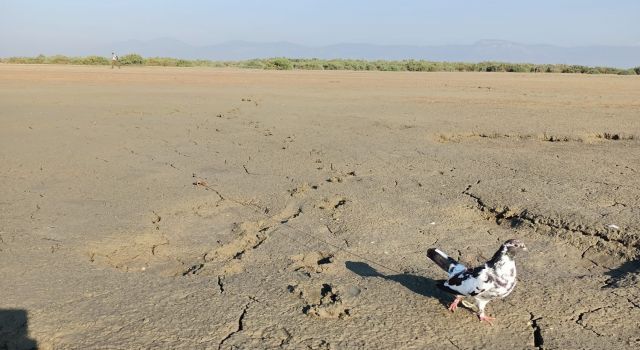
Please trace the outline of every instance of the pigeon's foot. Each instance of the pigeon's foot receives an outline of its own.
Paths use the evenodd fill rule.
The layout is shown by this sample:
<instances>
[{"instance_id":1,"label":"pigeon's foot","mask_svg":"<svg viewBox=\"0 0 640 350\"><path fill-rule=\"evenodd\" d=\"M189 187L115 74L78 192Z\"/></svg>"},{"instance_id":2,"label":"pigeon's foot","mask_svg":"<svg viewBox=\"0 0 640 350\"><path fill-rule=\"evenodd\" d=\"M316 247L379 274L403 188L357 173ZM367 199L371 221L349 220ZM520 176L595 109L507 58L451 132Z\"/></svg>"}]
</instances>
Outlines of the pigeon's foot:
<instances>
[{"instance_id":1,"label":"pigeon's foot","mask_svg":"<svg viewBox=\"0 0 640 350\"><path fill-rule=\"evenodd\" d=\"M495 321L496 319L497 318L487 316L483 314L480 314L478 315L480 322L485 321L491 325L493 325L492 321Z\"/></svg>"},{"instance_id":2,"label":"pigeon's foot","mask_svg":"<svg viewBox=\"0 0 640 350\"><path fill-rule=\"evenodd\" d=\"M462 297L456 297L456 299L452 302L448 308L449 311L453 312L457 309L458 305L462 299Z\"/></svg>"}]
</instances>

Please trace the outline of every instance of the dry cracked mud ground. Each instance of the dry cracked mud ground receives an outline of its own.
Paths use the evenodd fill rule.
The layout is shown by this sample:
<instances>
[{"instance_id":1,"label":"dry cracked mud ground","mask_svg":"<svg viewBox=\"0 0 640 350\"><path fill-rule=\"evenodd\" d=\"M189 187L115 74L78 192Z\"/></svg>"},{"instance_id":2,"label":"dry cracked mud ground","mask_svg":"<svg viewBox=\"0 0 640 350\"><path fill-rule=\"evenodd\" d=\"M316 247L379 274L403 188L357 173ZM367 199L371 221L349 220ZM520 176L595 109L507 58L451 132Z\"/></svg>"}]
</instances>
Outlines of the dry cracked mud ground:
<instances>
[{"instance_id":1,"label":"dry cracked mud ground","mask_svg":"<svg viewBox=\"0 0 640 350\"><path fill-rule=\"evenodd\" d=\"M128 68L0 65L0 338L3 348L84 349L170 348L175 349L426 349L510 348L515 349L631 349L640 347L640 240L640 81L637 77L536 74L335 72L277 72L184 68ZM508 238L521 238L529 247L529 253L518 257L519 285L509 298L488 304L488 313L498 318L494 325L481 324L468 308L449 313L445 306L453 299L434 288L443 273L425 258L425 250L433 245L470 264L483 262Z\"/></svg>"}]
</instances>

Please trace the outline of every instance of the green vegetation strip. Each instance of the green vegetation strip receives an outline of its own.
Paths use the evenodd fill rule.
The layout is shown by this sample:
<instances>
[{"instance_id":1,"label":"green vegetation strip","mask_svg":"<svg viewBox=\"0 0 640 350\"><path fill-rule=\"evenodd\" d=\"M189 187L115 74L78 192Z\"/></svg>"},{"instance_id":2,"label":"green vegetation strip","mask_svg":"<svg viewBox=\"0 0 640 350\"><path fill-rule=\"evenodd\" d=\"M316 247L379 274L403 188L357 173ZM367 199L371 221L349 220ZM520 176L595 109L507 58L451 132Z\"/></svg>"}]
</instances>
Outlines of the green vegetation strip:
<instances>
[{"instance_id":1,"label":"green vegetation strip","mask_svg":"<svg viewBox=\"0 0 640 350\"><path fill-rule=\"evenodd\" d=\"M145 58L137 54L128 54L120 58L119 63L123 65L157 66L176 67L228 67L273 70L341 70L364 71L407 71L430 72L520 72L601 74L640 75L640 67L625 69L606 67L592 67L579 65L514 63L494 62L465 63L461 62L439 62L420 60L407 60L397 61L377 60L373 61L344 59L298 59L278 58L256 59L236 61L189 60L159 57ZM0 59L0 63L27 64L62 64L85 65L111 65L110 59L101 56L69 57L60 55L52 56L41 55L36 57L13 57Z\"/></svg>"}]
</instances>

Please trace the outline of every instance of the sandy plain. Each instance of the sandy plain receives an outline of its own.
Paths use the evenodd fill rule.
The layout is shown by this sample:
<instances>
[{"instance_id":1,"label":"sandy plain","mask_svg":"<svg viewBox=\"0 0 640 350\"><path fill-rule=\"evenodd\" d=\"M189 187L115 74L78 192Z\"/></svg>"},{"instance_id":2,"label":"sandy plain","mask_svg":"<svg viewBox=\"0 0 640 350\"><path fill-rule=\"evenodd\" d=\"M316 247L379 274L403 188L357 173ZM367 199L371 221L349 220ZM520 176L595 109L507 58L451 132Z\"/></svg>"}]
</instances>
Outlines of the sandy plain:
<instances>
[{"instance_id":1,"label":"sandy plain","mask_svg":"<svg viewBox=\"0 0 640 350\"><path fill-rule=\"evenodd\" d=\"M530 74L289 71L285 72L186 68L131 68L0 65L0 348L85 349L308 349L505 349L628 349L640 347L640 262L640 78L625 76ZM517 258L519 285L507 299L490 303L486 311L497 319L493 326L478 322L472 311L464 308L450 314L445 306L453 299L433 286L445 274L424 257L427 248L435 246L470 264L482 263L508 238L519 238L527 244L530 252Z\"/></svg>"}]
</instances>

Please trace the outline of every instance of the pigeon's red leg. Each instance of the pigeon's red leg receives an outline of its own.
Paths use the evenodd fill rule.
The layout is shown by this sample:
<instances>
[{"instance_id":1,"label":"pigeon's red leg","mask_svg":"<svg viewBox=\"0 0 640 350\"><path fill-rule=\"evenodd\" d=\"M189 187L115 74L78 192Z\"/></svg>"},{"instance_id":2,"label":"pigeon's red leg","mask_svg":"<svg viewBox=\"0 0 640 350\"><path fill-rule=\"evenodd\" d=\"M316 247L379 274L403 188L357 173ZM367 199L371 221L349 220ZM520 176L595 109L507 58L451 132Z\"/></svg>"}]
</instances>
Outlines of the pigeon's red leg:
<instances>
[{"instance_id":1,"label":"pigeon's red leg","mask_svg":"<svg viewBox=\"0 0 640 350\"><path fill-rule=\"evenodd\" d=\"M496 318L487 316L483 314L480 314L478 315L480 322L485 321L491 325L493 325L492 322L492 321L496 320Z\"/></svg>"},{"instance_id":2,"label":"pigeon's red leg","mask_svg":"<svg viewBox=\"0 0 640 350\"><path fill-rule=\"evenodd\" d=\"M452 302L448 308L449 311L454 312L457 308L458 304L462 299L462 297L461 296L457 296L455 300Z\"/></svg>"}]
</instances>

